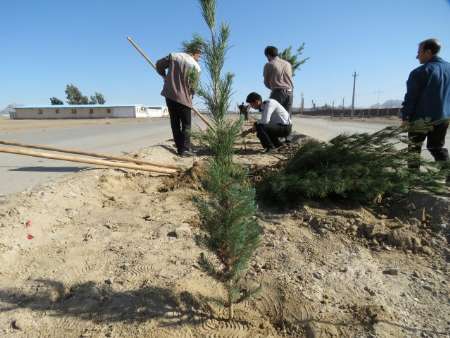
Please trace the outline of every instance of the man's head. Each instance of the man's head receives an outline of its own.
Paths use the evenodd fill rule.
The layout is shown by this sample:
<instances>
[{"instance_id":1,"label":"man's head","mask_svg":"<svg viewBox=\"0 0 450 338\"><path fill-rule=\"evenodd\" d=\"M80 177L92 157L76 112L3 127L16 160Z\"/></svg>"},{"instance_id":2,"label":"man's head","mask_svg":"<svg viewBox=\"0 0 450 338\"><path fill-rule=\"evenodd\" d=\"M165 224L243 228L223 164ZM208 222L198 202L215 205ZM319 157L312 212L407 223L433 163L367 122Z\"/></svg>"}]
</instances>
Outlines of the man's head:
<instances>
[{"instance_id":1,"label":"man's head","mask_svg":"<svg viewBox=\"0 0 450 338\"><path fill-rule=\"evenodd\" d=\"M278 56L278 49L276 47L272 46L267 46L264 51L265 56L266 56L269 61L273 59Z\"/></svg>"},{"instance_id":2,"label":"man's head","mask_svg":"<svg viewBox=\"0 0 450 338\"><path fill-rule=\"evenodd\" d=\"M191 40L189 41L185 41L181 44L183 44L183 50L184 52L189 54L197 61L199 61L204 47L204 41L202 37L196 34L195 34Z\"/></svg>"},{"instance_id":3,"label":"man's head","mask_svg":"<svg viewBox=\"0 0 450 338\"><path fill-rule=\"evenodd\" d=\"M259 94L255 92L252 92L247 96L246 101L253 109L257 109L258 111L261 107L262 103L262 98Z\"/></svg>"},{"instance_id":4,"label":"man's head","mask_svg":"<svg viewBox=\"0 0 450 338\"><path fill-rule=\"evenodd\" d=\"M421 64L423 64L429 61L433 57L438 54L441 48L441 45L438 39L428 39L419 43L417 58Z\"/></svg>"}]
</instances>

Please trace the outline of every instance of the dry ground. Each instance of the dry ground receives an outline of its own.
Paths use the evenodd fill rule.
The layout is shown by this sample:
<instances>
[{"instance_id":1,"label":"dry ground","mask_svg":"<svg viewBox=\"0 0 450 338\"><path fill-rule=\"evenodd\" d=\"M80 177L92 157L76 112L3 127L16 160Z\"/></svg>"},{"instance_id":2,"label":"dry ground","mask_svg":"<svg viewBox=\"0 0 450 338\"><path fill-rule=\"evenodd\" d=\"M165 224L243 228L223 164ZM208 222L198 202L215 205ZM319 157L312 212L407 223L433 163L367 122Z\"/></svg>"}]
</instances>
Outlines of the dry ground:
<instances>
[{"instance_id":1,"label":"dry ground","mask_svg":"<svg viewBox=\"0 0 450 338\"><path fill-rule=\"evenodd\" d=\"M261 210L257 216L264 230L263 241L256 254L246 278L247 283L254 285L262 284L262 291L257 297L237 306L235 320L227 322L225 311L213 301L223 296L223 288L200 269L197 260L203 249L195 245L195 235L201 234L197 212L191 198L201 192L195 169L176 179L127 171L97 169L84 171L26 193L9 196L0 202L0 337L447 337L450 331L450 313L448 228L449 204L447 199L417 194L388 209L373 211L357 206L310 202L286 212ZM283 158L283 154L261 155L255 143L240 146L238 158L242 163L258 167L272 164ZM169 145L151 147L139 156L174 163L179 160L171 153ZM183 165L191 166L194 159L182 159Z\"/></svg>"}]
</instances>

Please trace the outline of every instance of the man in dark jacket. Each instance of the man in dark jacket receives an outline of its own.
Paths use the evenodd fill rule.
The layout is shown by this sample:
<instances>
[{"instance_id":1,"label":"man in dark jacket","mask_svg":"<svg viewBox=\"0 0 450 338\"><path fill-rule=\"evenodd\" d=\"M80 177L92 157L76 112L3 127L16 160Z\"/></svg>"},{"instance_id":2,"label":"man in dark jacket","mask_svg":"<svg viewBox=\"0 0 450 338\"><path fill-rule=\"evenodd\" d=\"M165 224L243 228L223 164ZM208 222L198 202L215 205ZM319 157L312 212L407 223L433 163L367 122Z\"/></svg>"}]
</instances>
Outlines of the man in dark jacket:
<instances>
[{"instance_id":1,"label":"man in dark jacket","mask_svg":"<svg viewBox=\"0 0 450 338\"><path fill-rule=\"evenodd\" d=\"M403 103L402 116L404 123L416 121L420 119L432 121L433 125L433 130L426 132L409 132L408 136L411 142L410 151L416 152L420 154L423 142L427 139L427 148L433 156L436 161L449 161L449 155L448 150L444 148L447 129L449 124L450 114L450 64L438 56L441 46L438 40L434 39L429 39L419 43L417 58L422 65L414 70L410 73L407 83L407 92ZM418 169L421 164L416 162L410 162L409 167Z\"/></svg>"}]
</instances>

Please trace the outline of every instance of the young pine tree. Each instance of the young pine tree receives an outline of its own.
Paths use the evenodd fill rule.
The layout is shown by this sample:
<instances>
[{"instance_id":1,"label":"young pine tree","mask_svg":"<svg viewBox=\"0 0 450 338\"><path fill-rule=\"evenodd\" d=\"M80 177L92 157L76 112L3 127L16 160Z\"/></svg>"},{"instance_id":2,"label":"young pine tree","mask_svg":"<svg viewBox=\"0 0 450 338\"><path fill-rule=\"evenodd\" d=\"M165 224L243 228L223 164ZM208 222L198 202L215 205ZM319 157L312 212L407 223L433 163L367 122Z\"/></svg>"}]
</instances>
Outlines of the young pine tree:
<instances>
[{"instance_id":1,"label":"young pine tree","mask_svg":"<svg viewBox=\"0 0 450 338\"><path fill-rule=\"evenodd\" d=\"M204 44L204 55L206 68L209 76L208 86L199 88L199 95L212 115L212 127L205 132L197 135L198 140L211 150L212 156L209 162L208 173L205 184L208 196L198 202L202 227L206 234L205 243L209 250L217 257L213 262L206 259L205 254L200 257L201 262L206 271L223 283L227 292L227 299L225 303L229 311L229 320L234 316L233 305L250 296L253 292L244 292L240 285L241 279L245 274L250 260L260 241L261 229L254 217L256 211L255 192L247 179L246 173L240 166L233 162L233 147L240 132L242 120L232 120L226 117L230 105L233 74L229 73L222 75L230 30L228 25L222 24L217 32L215 15L216 5L215 0L199 0L204 20L208 26L211 34L210 39Z\"/></svg>"}]
</instances>

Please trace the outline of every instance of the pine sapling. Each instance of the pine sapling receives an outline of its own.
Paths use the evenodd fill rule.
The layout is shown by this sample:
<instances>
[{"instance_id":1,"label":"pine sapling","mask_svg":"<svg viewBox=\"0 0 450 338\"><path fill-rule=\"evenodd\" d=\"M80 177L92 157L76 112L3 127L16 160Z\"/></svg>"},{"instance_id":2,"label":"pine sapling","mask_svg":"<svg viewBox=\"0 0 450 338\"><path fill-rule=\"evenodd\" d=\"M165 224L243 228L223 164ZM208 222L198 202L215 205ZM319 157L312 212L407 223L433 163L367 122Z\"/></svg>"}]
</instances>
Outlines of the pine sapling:
<instances>
[{"instance_id":1,"label":"pine sapling","mask_svg":"<svg viewBox=\"0 0 450 338\"><path fill-rule=\"evenodd\" d=\"M199 95L212 115L213 127L202 133L196 135L197 139L211 150L212 156L209 162L208 173L205 182L205 186L208 196L197 201L202 227L206 234L204 243L217 259L209 261L204 254L200 258L201 264L209 274L213 276L224 285L227 292L227 297L225 304L228 308L229 319L233 319L234 313L233 305L252 295L254 291L247 291L241 287L241 279L245 274L250 260L260 241L261 229L254 216L256 212L255 191L247 179L247 174L240 166L233 162L233 147L240 133L242 120L234 120L226 117L230 105L233 75L229 73L222 75L230 30L228 25L222 24L217 32L215 15L216 5L215 0L199 0L202 10L203 17L211 33L210 39L204 44L204 53L205 63L209 76L209 82L206 87L200 86Z\"/></svg>"}]
</instances>

